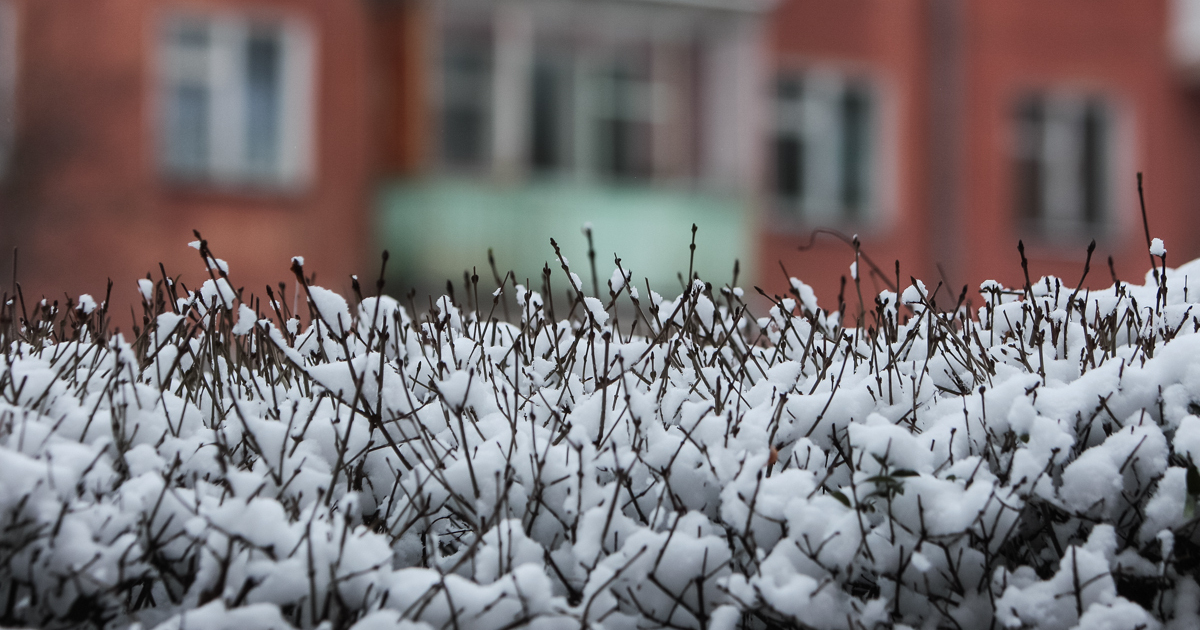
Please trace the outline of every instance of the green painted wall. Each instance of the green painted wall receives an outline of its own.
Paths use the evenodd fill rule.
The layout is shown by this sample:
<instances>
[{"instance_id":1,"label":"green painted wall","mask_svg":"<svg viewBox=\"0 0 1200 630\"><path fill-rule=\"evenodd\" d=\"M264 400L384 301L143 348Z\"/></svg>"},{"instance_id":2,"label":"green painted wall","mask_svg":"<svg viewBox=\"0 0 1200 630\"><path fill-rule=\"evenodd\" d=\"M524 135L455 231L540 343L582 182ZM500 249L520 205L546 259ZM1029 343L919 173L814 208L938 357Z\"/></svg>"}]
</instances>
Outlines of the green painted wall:
<instances>
[{"instance_id":1,"label":"green painted wall","mask_svg":"<svg viewBox=\"0 0 1200 630\"><path fill-rule=\"evenodd\" d=\"M482 278L490 278L486 251L492 247L501 273L512 268L522 284L529 277L532 289L540 286L542 264L550 261L556 287L566 288L549 239L555 238L590 294L591 286L586 240L581 230L585 222L592 222L597 268L602 294L612 273L614 252L622 258L622 266L633 273L637 286L644 289L646 277L654 288L670 298L678 293L677 271L687 274L692 223L698 226L695 268L703 278L720 286L730 281L735 258L741 260L741 285L753 277L752 224L747 201L734 197L657 188L599 186L553 183L538 183L507 187L472 180L448 178L390 183L380 190L377 239L391 252L393 269L404 282L441 287L447 278L460 282L464 269L477 268Z\"/></svg>"}]
</instances>

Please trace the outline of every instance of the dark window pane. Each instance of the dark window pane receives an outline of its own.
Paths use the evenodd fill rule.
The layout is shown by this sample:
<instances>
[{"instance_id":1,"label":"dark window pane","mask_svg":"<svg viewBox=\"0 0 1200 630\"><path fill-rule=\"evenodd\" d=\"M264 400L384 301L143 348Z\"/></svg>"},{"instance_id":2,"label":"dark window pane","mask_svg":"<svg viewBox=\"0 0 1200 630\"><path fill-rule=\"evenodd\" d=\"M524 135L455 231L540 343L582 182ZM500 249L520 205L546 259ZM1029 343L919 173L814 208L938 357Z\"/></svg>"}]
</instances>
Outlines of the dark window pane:
<instances>
[{"instance_id":1,"label":"dark window pane","mask_svg":"<svg viewBox=\"0 0 1200 630\"><path fill-rule=\"evenodd\" d=\"M775 141L775 188L777 193L790 203L797 203L802 196L804 191L804 182L803 171L804 165L803 142L798 136L787 134L780 134Z\"/></svg>"},{"instance_id":2,"label":"dark window pane","mask_svg":"<svg viewBox=\"0 0 1200 630\"><path fill-rule=\"evenodd\" d=\"M206 24L200 21L189 20L178 25L175 31L175 44L179 47L185 49L206 49L209 45L209 30Z\"/></svg>"},{"instance_id":3,"label":"dark window pane","mask_svg":"<svg viewBox=\"0 0 1200 630\"><path fill-rule=\"evenodd\" d=\"M802 83L799 79L793 78L779 78L776 83L776 95L778 99L786 101L794 101L799 100L802 94Z\"/></svg>"},{"instance_id":4,"label":"dark window pane","mask_svg":"<svg viewBox=\"0 0 1200 630\"><path fill-rule=\"evenodd\" d=\"M1043 217L1045 213L1043 206L1044 192L1043 169L1043 136L1045 128L1045 111L1044 102L1040 99L1029 99L1019 105L1016 112L1016 147L1014 164L1015 178L1014 198L1017 216L1031 220Z\"/></svg>"},{"instance_id":5,"label":"dark window pane","mask_svg":"<svg viewBox=\"0 0 1200 630\"><path fill-rule=\"evenodd\" d=\"M1083 219L1089 223L1098 223L1103 219L1105 199L1105 173L1106 167L1104 157L1106 141L1105 135L1104 114L1100 103L1092 102L1087 105L1082 122L1081 171L1081 178L1083 209Z\"/></svg>"},{"instance_id":6,"label":"dark window pane","mask_svg":"<svg viewBox=\"0 0 1200 630\"><path fill-rule=\"evenodd\" d=\"M551 170L564 167L563 140L561 130L564 110L567 105L564 98L565 78L559 68L549 63L535 63L532 80L531 161L534 170Z\"/></svg>"},{"instance_id":7,"label":"dark window pane","mask_svg":"<svg viewBox=\"0 0 1200 630\"><path fill-rule=\"evenodd\" d=\"M608 149L607 160L601 164L601 170L608 175L620 179L643 179L650 176L650 148L651 130L650 125L643 122L617 119L600 122L601 136L607 139Z\"/></svg>"},{"instance_id":8,"label":"dark window pane","mask_svg":"<svg viewBox=\"0 0 1200 630\"><path fill-rule=\"evenodd\" d=\"M777 77L775 84L775 123L776 131L772 149L774 176L772 186L782 202L781 207L787 210L797 210L806 192L805 170L807 145L804 139L805 132L800 108L804 85L801 77Z\"/></svg>"},{"instance_id":9,"label":"dark window pane","mask_svg":"<svg viewBox=\"0 0 1200 630\"><path fill-rule=\"evenodd\" d=\"M602 103L602 109L605 113L598 122L599 169L602 174L619 179L647 179L652 174L651 147L653 129L650 123L649 103L644 100L648 97L649 83L648 63L638 57L619 59L604 78L608 84L607 103Z\"/></svg>"},{"instance_id":10,"label":"dark window pane","mask_svg":"<svg viewBox=\"0 0 1200 630\"><path fill-rule=\"evenodd\" d=\"M254 33L247 39L245 55L246 67L246 153L247 163L252 173L269 174L276 170L278 159L282 73L281 65L282 53L281 39L278 32L273 30L264 30Z\"/></svg>"},{"instance_id":11,"label":"dark window pane","mask_svg":"<svg viewBox=\"0 0 1200 630\"><path fill-rule=\"evenodd\" d=\"M444 160L448 165L458 167L477 167L482 165L486 158L489 127L491 64L490 52L486 38L463 36L448 37L444 51L443 72L442 152Z\"/></svg>"},{"instance_id":12,"label":"dark window pane","mask_svg":"<svg viewBox=\"0 0 1200 630\"><path fill-rule=\"evenodd\" d=\"M467 107L450 107L443 113L443 142L444 156L447 163L454 166L478 166L484 161L484 139L485 127L482 113L476 109Z\"/></svg>"},{"instance_id":13,"label":"dark window pane","mask_svg":"<svg viewBox=\"0 0 1200 630\"><path fill-rule=\"evenodd\" d=\"M869 150L869 96L862 86L851 86L844 92L841 104L842 134L841 141L841 200L846 216L852 218L860 215L865 208L868 195L867 185Z\"/></svg>"}]
</instances>

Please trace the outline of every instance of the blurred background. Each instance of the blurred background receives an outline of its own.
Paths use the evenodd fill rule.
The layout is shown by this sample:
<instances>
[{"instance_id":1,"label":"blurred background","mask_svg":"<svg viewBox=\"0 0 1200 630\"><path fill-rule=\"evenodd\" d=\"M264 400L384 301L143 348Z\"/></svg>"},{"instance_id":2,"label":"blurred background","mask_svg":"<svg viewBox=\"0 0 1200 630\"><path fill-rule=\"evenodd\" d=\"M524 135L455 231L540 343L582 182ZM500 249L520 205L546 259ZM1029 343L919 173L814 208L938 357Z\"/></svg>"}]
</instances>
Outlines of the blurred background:
<instances>
[{"instance_id":1,"label":"blurred background","mask_svg":"<svg viewBox=\"0 0 1200 630\"><path fill-rule=\"evenodd\" d=\"M1151 231L1166 240L1169 264L1200 256L1200 0L383 0L0 0L0 288L20 283L26 298L103 295L112 277L114 304L136 304L136 279L165 270L194 286L207 277L197 253L186 246L195 228L229 264L233 283L261 296L264 286L290 280L290 258L299 254L320 285L345 292L354 273L369 287L379 275L379 252L389 249L388 290L438 291L475 269L490 292L489 248L501 272L539 289L545 263L558 275L551 237L592 291L583 226L591 225L600 287L613 274L615 253L637 282L673 296L689 266L716 285L731 282L736 259L740 285L782 294L790 274L812 284L830 309L855 259L852 234L882 273L861 273L865 298L912 275L960 289L990 279L1021 283L1017 239L1024 240L1033 277L1054 273L1076 283L1091 239L1098 243L1088 284L1141 279L1149 264L1134 174L1144 171ZM696 260L690 260L691 224L698 225Z\"/></svg>"}]
</instances>

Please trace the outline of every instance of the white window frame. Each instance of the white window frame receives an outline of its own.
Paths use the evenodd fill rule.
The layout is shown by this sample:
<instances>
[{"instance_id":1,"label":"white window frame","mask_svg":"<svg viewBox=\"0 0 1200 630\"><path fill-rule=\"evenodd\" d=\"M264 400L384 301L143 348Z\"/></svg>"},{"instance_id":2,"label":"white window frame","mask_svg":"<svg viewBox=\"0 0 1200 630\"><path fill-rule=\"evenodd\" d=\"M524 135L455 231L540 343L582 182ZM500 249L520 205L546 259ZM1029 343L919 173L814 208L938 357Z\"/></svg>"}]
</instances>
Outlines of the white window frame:
<instances>
[{"instance_id":1,"label":"white window frame","mask_svg":"<svg viewBox=\"0 0 1200 630\"><path fill-rule=\"evenodd\" d=\"M882 145L881 122L882 111L881 90L870 77L847 74L833 70L818 69L803 71L781 71L776 77L777 81L790 80L799 82L802 86L800 98L785 103L777 94L771 94L774 113L771 160L776 160L774 142L784 134L798 137L803 144L800 176L804 184L800 197L794 200L779 196L774 180L771 186L782 214L796 214L802 221L819 224L834 224L847 221L864 222L876 218L879 213ZM868 104L866 127L866 154L859 176L864 185L863 200L853 216L842 200L844 181L844 129L840 111L842 100L851 86L864 86ZM772 177L777 177L778 165L772 165Z\"/></svg>"},{"instance_id":2,"label":"white window frame","mask_svg":"<svg viewBox=\"0 0 1200 630\"><path fill-rule=\"evenodd\" d=\"M167 177L184 181L198 181L223 186L251 186L284 189L301 189L312 181L315 126L315 38L309 24L296 17L227 12L172 14L164 19L160 33L160 163ZM246 42L258 23L278 28L281 47L281 77L276 160L272 171L264 171L252 165L247 157L245 59ZM174 168L170 160L170 132L168 128L173 87L186 80L196 80L198 72L208 89L207 161L200 173L183 172ZM189 59L177 48L173 35L180 26L188 22L205 25L209 38L207 54Z\"/></svg>"},{"instance_id":3,"label":"white window frame","mask_svg":"<svg viewBox=\"0 0 1200 630\"><path fill-rule=\"evenodd\" d=\"M16 104L18 64L18 15L15 3L10 0L0 0L0 178L4 177L9 169L15 145L17 108Z\"/></svg>"}]
</instances>

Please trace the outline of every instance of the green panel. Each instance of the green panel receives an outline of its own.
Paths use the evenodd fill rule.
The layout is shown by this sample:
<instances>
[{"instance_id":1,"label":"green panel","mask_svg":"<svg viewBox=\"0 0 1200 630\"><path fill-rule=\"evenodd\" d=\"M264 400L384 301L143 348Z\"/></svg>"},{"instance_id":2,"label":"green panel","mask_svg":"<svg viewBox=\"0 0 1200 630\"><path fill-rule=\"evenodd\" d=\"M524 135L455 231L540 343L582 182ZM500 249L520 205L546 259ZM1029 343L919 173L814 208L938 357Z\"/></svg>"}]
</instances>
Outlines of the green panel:
<instances>
[{"instance_id":1,"label":"green panel","mask_svg":"<svg viewBox=\"0 0 1200 630\"><path fill-rule=\"evenodd\" d=\"M581 231L586 221L592 223L601 292L614 269L613 254L620 255L624 269L632 271L639 288L647 277L654 288L675 295L679 287L676 272L687 273L692 223L698 226L695 268L703 278L719 285L730 281L734 259L741 260L741 278L751 278L751 220L745 201L731 197L658 188L609 187L566 184L536 184L506 187L470 180L442 179L391 183L383 187L380 194L379 241L392 252L396 269L407 281L436 287L448 279L461 280L463 270L476 267L482 277L489 277L487 250L492 247L500 271L515 270L521 283L531 278L533 287L539 287L542 265L548 261L560 282L562 278L549 239L557 239L574 272L584 280L586 291L591 292L586 240Z\"/></svg>"}]
</instances>

